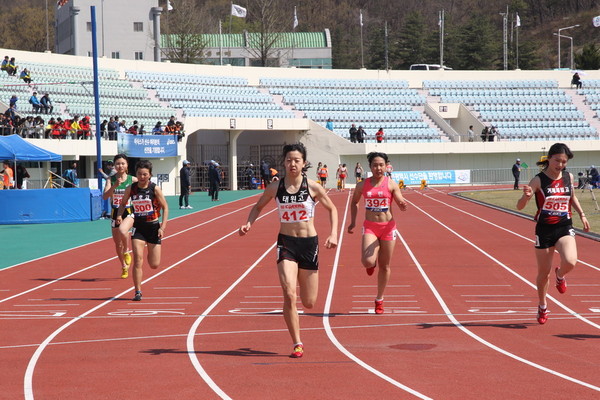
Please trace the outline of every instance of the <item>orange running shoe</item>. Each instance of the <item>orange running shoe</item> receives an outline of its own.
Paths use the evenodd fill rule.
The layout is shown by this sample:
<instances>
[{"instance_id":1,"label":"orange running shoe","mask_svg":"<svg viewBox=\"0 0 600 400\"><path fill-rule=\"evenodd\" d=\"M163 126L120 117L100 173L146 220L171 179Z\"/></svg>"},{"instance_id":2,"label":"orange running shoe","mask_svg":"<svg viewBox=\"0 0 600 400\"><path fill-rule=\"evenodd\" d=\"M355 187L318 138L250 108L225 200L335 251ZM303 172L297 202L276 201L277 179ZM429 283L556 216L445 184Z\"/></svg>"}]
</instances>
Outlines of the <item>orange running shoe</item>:
<instances>
[{"instance_id":1,"label":"orange running shoe","mask_svg":"<svg viewBox=\"0 0 600 400\"><path fill-rule=\"evenodd\" d=\"M377 301L379 300L375 300L375 313L378 314L382 314L384 313L383 300Z\"/></svg>"},{"instance_id":2,"label":"orange running shoe","mask_svg":"<svg viewBox=\"0 0 600 400\"><path fill-rule=\"evenodd\" d=\"M537 318L538 323L540 324L544 324L547 322L548 316L548 312L549 312L546 307L546 309L542 309L541 307L538 307Z\"/></svg>"},{"instance_id":3,"label":"orange running shoe","mask_svg":"<svg viewBox=\"0 0 600 400\"><path fill-rule=\"evenodd\" d=\"M303 348L303 344L298 344L294 346L294 349L291 355L289 356L292 358L301 358L303 355L304 350Z\"/></svg>"},{"instance_id":4,"label":"orange running shoe","mask_svg":"<svg viewBox=\"0 0 600 400\"><path fill-rule=\"evenodd\" d=\"M558 292L562 294L566 292L567 288L566 280L563 276L563 278L558 278L558 271L560 267L556 267L555 271L556 277L556 287L558 291Z\"/></svg>"}]
</instances>

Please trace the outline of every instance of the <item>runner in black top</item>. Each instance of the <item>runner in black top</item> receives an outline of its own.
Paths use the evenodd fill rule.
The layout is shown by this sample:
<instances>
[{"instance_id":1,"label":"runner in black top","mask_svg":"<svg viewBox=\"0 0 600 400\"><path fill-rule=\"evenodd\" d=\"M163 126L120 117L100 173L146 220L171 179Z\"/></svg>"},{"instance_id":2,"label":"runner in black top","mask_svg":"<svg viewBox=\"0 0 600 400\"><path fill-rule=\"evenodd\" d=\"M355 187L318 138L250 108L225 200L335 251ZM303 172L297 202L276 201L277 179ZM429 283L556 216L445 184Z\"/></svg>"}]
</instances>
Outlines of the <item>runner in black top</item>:
<instances>
[{"instance_id":1,"label":"runner in black top","mask_svg":"<svg viewBox=\"0 0 600 400\"><path fill-rule=\"evenodd\" d=\"M313 220L316 201L320 201L329 213L331 231L324 243L326 248L335 248L337 244L337 210L321 185L307 178L303 171L306 166L306 151L303 145L299 143L284 146L283 151L286 174L284 179L270 183L251 211L246 223L240 227L239 234L243 236L248 233L261 211L272 199L276 199L279 211L280 227L278 242L278 256L277 263L280 282L283 290L284 302L283 313L294 347L291 357L296 358L302 357L304 349L300 337L299 319L296 304L297 296L296 287L300 285L300 295L304 308L309 309L314 306L318 292L318 240Z\"/></svg>"},{"instance_id":2,"label":"runner in black top","mask_svg":"<svg viewBox=\"0 0 600 400\"><path fill-rule=\"evenodd\" d=\"M536 281L539 300L539 304L537 316L538 323L543 324L547 321L548 312L546 298L552 266L552 261L555 250L559 253L561 260L560 267L555 268L557 290L561 293L566 292L567 286L564 276L574 268L577 260L577 251L575 239L575 232L572 226L571 213L573 207L580 216L584 231L589 231L590 227L582 208L574 192L572 174L566 171L567 162L574 156L566 144L556 143L550 147L547 157L536 164L543 166L543 170L531 180L530 184L523 187L523 194L517 203L517 209L522 210L535 193L537 212L534 218L537 222L536 229L536 243L535 243L538 272Z\"/></svg>"},{"instance_id":3,"label":"runner in black top","mask_svg":"<svg viewBox=\"0 0 600 400\"><path fill-rule=\"evenodd\" d=\"M131 199L134 210L135 219L134 224L134 232L132 238L133 258L133 280L136 292L133 301L140 301L142 297L141 286L142 281L144 246L148 246L148 263L153 270L160 266L161 252L161 241L168 221L168 206L161 189L150 181L152 174L152 165L150 161L142 160L136 164L136 174L138 181L127 188L117 214L117 222L121 223L125 205ZM162 209L162 223L158 223ZM125 228L121 226L122 233Z\"/></svg>"}]
</instances>

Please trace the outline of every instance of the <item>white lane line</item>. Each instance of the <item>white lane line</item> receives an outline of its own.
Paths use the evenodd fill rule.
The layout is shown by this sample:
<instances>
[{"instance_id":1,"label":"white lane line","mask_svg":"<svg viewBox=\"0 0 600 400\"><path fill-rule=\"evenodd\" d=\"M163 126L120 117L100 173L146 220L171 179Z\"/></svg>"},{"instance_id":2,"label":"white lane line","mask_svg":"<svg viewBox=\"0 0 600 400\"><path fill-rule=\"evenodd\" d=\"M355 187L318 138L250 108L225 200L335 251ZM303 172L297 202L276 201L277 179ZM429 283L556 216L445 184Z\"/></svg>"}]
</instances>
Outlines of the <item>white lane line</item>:
<instances>
[{"instance_id":1,"label":"white lane line","mask_svg":"<svg viewBox=\"0 0 600 400\"><path fill-rule=\"evenodd\" d=\"M598 387L588 383L543 366L509 352L487 341L466 328L452 315L451 311L433 284L403 237L399 237L410 256L441 306L447 315L449 320L457 327L474 339L488 347L518 361L543 371L594 390L600 391L600 387ZM530 286L536 288L534 285L474 244L414 204L408 201L414 207L430 218L492 260L509 272ZM580 316L550 296L547 297L553 301L574 316L593 326L600 328L598 325Z\"/></svg>"},{"instance_id":2,"label":"white lane line","mask_svg":"<svg viewBox=\"0 0 600 400\"><path fill-rule=\"evenodd\" d=\"M480 217L451 205L450 205L445 202L426 196L428 198L434 201L465 214L470 216L492 226L526 240L532 243L536 242L532 238L526 237L508 229L491 222ZM582 260L578 259L578 262L598 271L600 271L600 267L595 266Z\"/></svg>"},{"instance_id":3,"label":"white lane line","mask_svg":"<svg viewBox=\"0 0 600 400\"><path fill-rule=\"evenodd\" d=\"M526 295L522 294L509 294L505 295L501 294L482 294L480 295L461 295L461 297L523 297Z\"/></svg>"},{"instance_id":4,"label":"white lane line","mask_svg":"<svg viewBox=\"0 0 600 400\"><path fill-rule=\"evenodd\" d=\"M469 303L518 303L530 303L533 301L531 300L525 300L521 301L513 300L467 300L464 302Z\"/></svg>"},{"instance_id":5,"label":"white lane line","mask_svg":"<svg viewBox=\"0 0 600 400\"><path fill-rule=\"evenodd\" d=\"M0 303L2 303L22 295L26 294L44 287L66 279L70 277L90 269L94 268L107 262L117 259L117 255L112 257L104 260L90 266L60 277L53 280L6 298L0 299ZM249 205L237 210L233 211L214 218L201 223L181 231L168 236L162 240L166 240L188 231L218 220L226 216L233 214L246 208L251 206ZM0 274L5 269L0 270ZM79 246L73 249L75 249L83 246ZM37 260L30 260L35 262ZM46 258L42 257L38 259ZM63 252L59 252L58 254Z\"/></svg>"},{"instance_id":6,"label":"white lane line","mask_svg":"<svg viewBox=\"0 0 600 400\"><path fill-rule=\"evenodd\" d=\"M68 306L78 306L81 304L69 303L58 303L54 304L27 304L21 305L23 304L18 304L12 305L15 307L54 307L61 306L59 307Z\"/></svg>"},{"instance_id":7,"label":"white lane line","mask_svg":"<svg viewBox=\"0 0 600 400\"><path fill-rule=\"evenodd\" d=\"M212 287L155 287L152 289L159 290L179 290L186 289L184 290L193 289L209 289Z\"/></svg>"},{"instance_id":8,"label":"white lane line","mask_svg":"<svg viewBox=\"0 0 600 400\"><path fill-rule=\"evenodd\" d=\"M231 286L204 311L200 317L195 320L188 332L186 341L188 354L192 364L198 373L213 391L222 399L231 399L214 381L201 365L196 354L194 339L197 329L206 316L235 288L275 247L277 243L275 242L258 258L256 262L249 267Z\"/></svg>"},{"instance_id":9,"label":"white lane line","mask_svg":"<svg viewBox=\"0 0 600 400\"><path fill-rule=\"evenodd\" d=\"M456 285L452 285L452 287L510 287L513 285L470 285L462 284L458 284Z\"/></svg>"},{"instance_id":10,"label":"white lane line","mask_svg":"<svg viewBox=\"0 0 600 400\"><path fill-rule=\"evenodd\" d=\"M78 321L95 311L116 300L130 292L132 288L131 287L108 300L94 307L78 316L73 318L56 330L45 339L36 350L28 363L24 378L24 395L26 400L34 400L33 389L33 375L38 361L42 353L51 341L59 334L68 327ZM152 276L142 282L144 284L151 281L177 266L225 239L238 232L237 229L212 242L186 257L166 268L156 273ZM220 219L220 217L214 219Z\"/></svg>"},{"instance_id":11,"label":"white lane line","mask_svg":"<svg viewBox=\"0 0 600 400\"><path fill-rule=\"evenodd\" d=\"M106 290L114 290L111 288L54 288L51 290L56 291L87 291Z\"/></svg>"},{"instance_id":12,"label":"white lane line","mask_svg":"<svg viewBox=\"0 0 600 400\"><path fill-rule=\"evenodd\" d=\"M529 286L536 290L538 289L535 285L503 263L469 240L422 209L409 201L415 208L453 234L472 247L511 274ZM600 325L597 324L584 317L580 314L571 309L552 296L548 294L547 297L549 299L564 310L571 314L575 317L597 329L600 329ZM457 208L449 206L455 210ZM484 221L482 218L475 217Z\"/></svg>"},{"instance_id":13,"label":"white lane line","mask_svg":"<svg viewBox=\"0 0 600 400\"><path fill-rule=\"evenodd\" d=\"M393 385L421 399L432 399L425 395L397 381L363 361L347 349L339 342L334 334L330 324L329 317L339 263L339 259L345 231L346 221L350 200L350 195L353 191L349 191L347 199L346 206L344 213L344 218L341 225L342 229L338 240L338 244L331 274L329 287L325 303L323 321L326 333L330 340L338 349L341 353L365 369ZM409 287L405 285L393 285L393 287ZM374 287L372 286L354 286L357 287ZM392 285L387 286L392 288Z\"/></svg>"}]
</instances>

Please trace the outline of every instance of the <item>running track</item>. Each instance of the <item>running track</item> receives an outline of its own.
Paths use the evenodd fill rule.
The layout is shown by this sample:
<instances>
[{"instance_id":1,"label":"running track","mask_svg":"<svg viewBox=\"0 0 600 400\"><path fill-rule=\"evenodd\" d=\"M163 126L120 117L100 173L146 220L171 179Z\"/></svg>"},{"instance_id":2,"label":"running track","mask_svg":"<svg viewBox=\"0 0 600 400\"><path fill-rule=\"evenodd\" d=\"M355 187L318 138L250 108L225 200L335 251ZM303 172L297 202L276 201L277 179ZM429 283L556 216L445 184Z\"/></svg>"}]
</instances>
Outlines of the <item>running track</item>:
<instances>
[{"instance_id":1,"label":"running track","mask_svg":"<svg viewBox=\"0 0 600 400\"><path fill-rule=\"evenodd\" d=\"M351 236L341 229L338 250L321 249L320 298L314 309L305 311L300 319L306 351L303 359L290 359L291 344L280 310L282 300L274 264L277 214L268 208L244 239L236 234L257 197L239 200L170 221L164 245L161 270L144 270L143 302L132 302L132 280L120 280L111 240L104 240L0 271L0 399L220 399L568 399L600 399L600 345L600 261L598 242L578 237L579 265L568 277L569 290L562 296L551 286L548 323L541 327L536 321L535 262L531 238L534 226L531 221L450 196L444 190L430 189L422 192L410 189L404 193L411 206L406 213L395 212L401 239L397 243L384 315L373 314L376 275L368 278L360 264L360 228ZM343 226L347 227L349 192L331 192ZM324 210L318 206L316 224L323 243L329 225Z\"/></svg>"}]
</instances>

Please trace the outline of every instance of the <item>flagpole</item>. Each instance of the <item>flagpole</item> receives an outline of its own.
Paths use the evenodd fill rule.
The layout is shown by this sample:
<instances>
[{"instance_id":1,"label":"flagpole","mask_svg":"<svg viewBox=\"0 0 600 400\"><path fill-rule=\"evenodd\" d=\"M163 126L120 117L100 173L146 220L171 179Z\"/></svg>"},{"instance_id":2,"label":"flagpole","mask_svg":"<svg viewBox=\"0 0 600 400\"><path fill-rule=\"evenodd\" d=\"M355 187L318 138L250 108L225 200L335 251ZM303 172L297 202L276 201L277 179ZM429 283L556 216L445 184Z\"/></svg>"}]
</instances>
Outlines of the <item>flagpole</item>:
<instances>
[{"instance_id":1,"label":"flagpole","mask_svg":"<svg viewBox=\"0 0 600 400\"><path fill-rule=\"evenodd\" d=\"M223 65L223 51L222 32L222 24L220 18L219 21L219 35L220 53L220 65Z\"/></svg>"},{"instance_id":2,"label":"flagpole","mask_svg":"<svg viewBox=\"0 0 600 400\"><path fill-rule=\"evenodd\" d=\"M516 37L516 69L519 69L519 37L520 19L517 12L516 17L517 24L516 27L516 33L515 31Z\"/></svg>"},{"instance_id":3,"label":"flagpole","mask_svg":"<svg viewBox=\"0 0 600 400\"><path fill-rule=\"evenodd\" d=\"M231 55L231 51L229 46L231 42L231 30L233 13L232 12L233 8L233 4L231 1L230 6L230 17L228 33L229 33L228 42L227 52ZM231 64L231 59L230 62Z\"/></svg>"},{"instance_id":4,"label":"flagpole","mask_svg":"<svg viewBox=\"0 0 600 400\"><path fill-rule=\"evenodd\" d=\"M49 48L49 17L48 4L48 0L46 0L45 4L45 8L46 16L45 14L46 20L46 49L47 53L50 49Z\"/></svg>"},{"instance_id":5,"label":"flagpole","mask_svg":"<svg viewBox=\"0 0 600 400\"><path fill-rule=\"evenodd\" d=\"M384 35L385 55L385 67L386 71L389 71L389 65L388 46L388 34L387 21L386 19L384 26Z\"/></svg>"},{"instance_id":6,"label":"flagpole","mask_svg":"<svg viewBox=\"0 0 600 400\"><path fill-rule=\"evenodd\" d=\"M440 37L440 68L443 68L444 64L444 28L445 20L444 10L442 9L439 13L439 17Z\"/></svg>"},{"instance_id":7,"label":"flagpole","mask_svg":"<svg viewBox=\"0 0 600 400\"><path fill-rule=\"evenodd\" d=\"M361 68L364 68L364 61L363 42L363 24L362 13L362 9L360 9L360 39L361 59Z\"/></svg>"}]
</instances>

